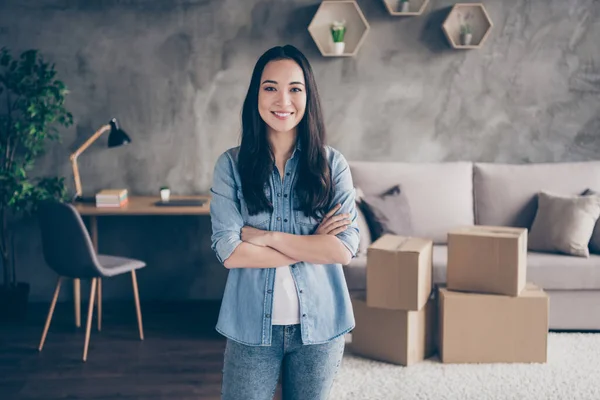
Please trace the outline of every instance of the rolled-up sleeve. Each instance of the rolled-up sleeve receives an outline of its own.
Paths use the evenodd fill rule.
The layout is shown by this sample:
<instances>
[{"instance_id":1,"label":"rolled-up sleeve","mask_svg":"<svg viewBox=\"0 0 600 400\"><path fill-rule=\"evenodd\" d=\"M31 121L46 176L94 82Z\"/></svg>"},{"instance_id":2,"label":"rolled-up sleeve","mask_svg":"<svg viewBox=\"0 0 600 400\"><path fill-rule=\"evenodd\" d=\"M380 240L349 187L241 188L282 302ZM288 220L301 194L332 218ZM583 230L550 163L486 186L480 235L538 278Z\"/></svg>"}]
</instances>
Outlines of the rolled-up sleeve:
<instances>
[{"instance_id":1,"label":"rolled-up sleeve","mask_svg":"<svg viewBox=\"0 0 600 400\"><path fill-rule=\"evenodd\" d=\"M336 214L343 213L349 214L351 222L344 231L335 236L349 249L353 259L357 254L360 239L355 198L356 194L349 166L344 156L340 153L336 151L331 164L332 174L334 185L334 197L332 207L341 203L341 207Z\"/></svg>"},{"instance_id":2,"label":"rolled-up sleeve","mask_svg":"<svg viewBox=\"0 0 600 400\"><path fill-rule=\"evenodd\" d=\"M234 177L234 162L227 152L221 155L217 161L214 169L213 178L213 183L211 189L210 213L212 229L211 246L220 262L224 263L227 258L229 258L237 246L242 243L241 236L241 229L243 226L243 219L240 210L240 203L237 197L237 187Z\"/></svg>"}]
</instances>

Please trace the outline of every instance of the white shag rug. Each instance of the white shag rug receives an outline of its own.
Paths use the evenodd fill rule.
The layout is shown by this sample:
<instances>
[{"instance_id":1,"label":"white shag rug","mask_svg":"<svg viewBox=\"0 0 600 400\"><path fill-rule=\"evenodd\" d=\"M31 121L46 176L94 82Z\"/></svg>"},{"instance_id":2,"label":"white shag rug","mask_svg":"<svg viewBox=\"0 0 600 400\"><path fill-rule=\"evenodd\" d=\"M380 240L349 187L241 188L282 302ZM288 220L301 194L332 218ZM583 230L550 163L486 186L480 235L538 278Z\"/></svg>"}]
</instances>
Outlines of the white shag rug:
<instances>
[{"instance_id":1,"label":"white shag rug","mask_svg":"<svg viewBox=\"0 0 600 400\"><path fill-rule=\"evenodd\" d=\"M408 367L374 361L354 355L348 347L329 399L336 400L384 399L389 400L517 400L600 400L600 333L556 333L550 332L548 340L548 361L544 364L442 364L437 356Z\"/></svg>"}]
</instances>

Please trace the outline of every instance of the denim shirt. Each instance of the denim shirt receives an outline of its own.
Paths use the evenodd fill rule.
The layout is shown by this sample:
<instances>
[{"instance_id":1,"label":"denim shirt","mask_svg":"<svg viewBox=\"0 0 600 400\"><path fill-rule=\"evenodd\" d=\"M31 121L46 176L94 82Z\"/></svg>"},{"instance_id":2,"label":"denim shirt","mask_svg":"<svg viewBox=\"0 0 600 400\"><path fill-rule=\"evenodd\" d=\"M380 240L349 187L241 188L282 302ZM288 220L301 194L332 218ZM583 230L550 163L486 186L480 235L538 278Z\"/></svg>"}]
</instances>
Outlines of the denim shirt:
<instances>
[{"instance_id":1,"label":"denim shirt","mask_svg":"<svg viewBox=\"0 0 600 400\"><path fill-rule=\"evenodd\" d=\"M314 233L320 221L297 210L299 202L294 190L298 171L299 152L303 150L297 145L290 159L286 161L283 182L275 164L265 192L273 205L273 213L267 211L250 216L244 200L237 165L239 147L230 149L221 155L215 164L210 209L212 228L211 246L222 264L241 242L241 228L246 225L265 230L284 232L299 235L309 235ZM291 271L299 298L302 344L318 344L327 342L352 330L355 324L349 293L341 264L315 264L307 262L299 262L291 265ZM246 345L261 346L270 346L272 337L272 314L275 268L236 268L229 271L216 329L220 333L230 339ZM338 213L349 213L352 222L337 237L355 257L358 249L359 237L355 204L355 191L348 163L341 153L326 145L327 157L335 187L333 200L328 210L338 203L342 205Z\"/></svg>"}]
</instances>

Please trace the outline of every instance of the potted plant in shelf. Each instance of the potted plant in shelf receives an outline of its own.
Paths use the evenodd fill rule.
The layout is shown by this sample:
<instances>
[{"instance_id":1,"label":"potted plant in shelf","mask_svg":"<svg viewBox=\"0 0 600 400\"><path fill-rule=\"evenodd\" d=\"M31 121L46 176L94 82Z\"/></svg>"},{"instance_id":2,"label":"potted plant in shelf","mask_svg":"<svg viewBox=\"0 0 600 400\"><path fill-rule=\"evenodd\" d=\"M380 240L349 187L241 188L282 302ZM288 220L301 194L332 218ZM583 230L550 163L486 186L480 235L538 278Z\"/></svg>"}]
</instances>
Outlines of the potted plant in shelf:
<instances>
[{"instance_id":1,"label":"potted plant in shelf","mask_svg":"<svg viewBox=\"0 0 600 400\"><path fill-rule=\"evenodd\" d=\"M471 26L467 23L461 25L460 30L460 39L461 45L467 46L471 44L472 38Z\"/></svg>"},{"instance_id":2,"label":"potted plant in shelf","mask_svg":"<svg viewBox=\"0 0 600 400\"><path fill-rule=\"evenodd\" d=\"M409 0L400 0L400 12L405 13L409 12L410 10L410 4Z\"/></svg>"},{"instance_id":3,"label":"potted plant in shelf","mask_svg":"<svg viewBox=\"0 0 600 400\"><path fill-rule=\"evenodd\" d=\"M345 40L346 25L345 21L334 21L331 26L331 30L333 41L333 47L334 45L333 51L335 55L340 55L344 53L345 45L344 38Z\"/></svg>"},{"instance_id":4,"label":"potted plant in shelf","mask_svg":"<svg viewBox=\"0 0 600 400\"><path fill-rule=\"evenodd\" d=\"M469 9L464 15L461 11L458 14L460 21L460 44L464 46L470 46L472 39L472 31L470 23L468 21L472 19L473 15Z\"/></svg>"},{"instance_id":5,"label":"potted plant in shelf","mask_svg":"<svg viewBox=\"0 0 600 400\"><path fill-rule=\"evenodd\" d=\"M15 223L21 218L35 211L40 201L52 199L63 201L69 200L63 177L52 177L36 178L29 176L37 158L44 153L47 141L60 139L55 124L67 127L72 124L72 115L64 108L64 100L68 91L63 83L55 78L56 74L54 67L43 60L37 50L28 50L23 52L17 60L13 58L8 48L4 47L0 50L0 135L0 261L3 273L3 280L0 286L0 319L5 321L10 320L18 320L24 317L27 308L29 289L29 283L17 281L14 245Z\"/></svg>"}]
</instances>

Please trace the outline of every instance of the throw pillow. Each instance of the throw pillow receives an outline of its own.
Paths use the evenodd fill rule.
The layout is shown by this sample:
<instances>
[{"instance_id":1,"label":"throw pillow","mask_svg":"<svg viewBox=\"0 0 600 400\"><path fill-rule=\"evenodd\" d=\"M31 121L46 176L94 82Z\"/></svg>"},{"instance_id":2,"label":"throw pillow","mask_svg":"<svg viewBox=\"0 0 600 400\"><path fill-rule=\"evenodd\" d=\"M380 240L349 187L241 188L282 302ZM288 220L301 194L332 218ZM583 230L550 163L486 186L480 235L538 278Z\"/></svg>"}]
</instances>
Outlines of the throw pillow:
<instances>
[{"instance_id":1,"label":"throw pillow","mask_svg":"<svg viewBox=\"0 0 600 400\"><path fill-rule=\"evenodd\" d=\"M359 231L360 240L359 243L359 247L357 252L357 256L365 255L366 256L368 248L372 242L371 234L369 228L366 218L360 206L361 201L364 194L360 188L355 188L355 195L357 218L357 223Z\"/></svg>"},{"instance_id":2,"label":"throw pillow","mask_svg":"<svg viewBox=\"0 0 600 400\"><path fill-rule=\"evenodd\" d=\"M386 233L404 236L411 236L413 231L409 205L406 197L401 189L400 185L396 185L380 195L362 195L359 205L365 215L371 234L373 242Z\"/></svg>"},{"instance_id":3,"label":"throw pillow","mask_svg":"<svg viewBox=\"0 0 600 400\"><path fill-rule=\"evenodd\" d=\"M596 223L600 215L600 197L588 196L560 195L542 191L538 193L538 209L532 226L528 236L528 248L535 251L558 252L581 257L589 257L588 245Z\"/></svg>"},{"instance_id":4,"label":"throw pillow","mask_svg":"<svg viewBox=\"0 0 600 400\"><path fill-rule=\"evenodd\" d=\"M600 220L596 222L592 236L589 245L591 252L596 253L600 253ZM600 193L595 191L591 189L588 189L581 194L583 195L589 195L600 196Z\"/></svg>"}]
</instances>

